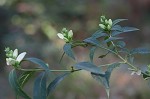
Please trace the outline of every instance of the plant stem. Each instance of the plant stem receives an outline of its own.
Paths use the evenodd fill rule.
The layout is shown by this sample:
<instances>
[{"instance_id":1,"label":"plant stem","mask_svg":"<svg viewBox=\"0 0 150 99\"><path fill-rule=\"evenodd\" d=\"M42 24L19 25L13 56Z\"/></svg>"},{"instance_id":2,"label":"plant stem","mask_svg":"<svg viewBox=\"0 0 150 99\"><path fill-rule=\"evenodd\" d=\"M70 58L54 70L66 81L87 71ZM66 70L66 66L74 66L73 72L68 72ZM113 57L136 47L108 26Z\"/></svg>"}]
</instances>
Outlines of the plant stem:
<instances>
[{"instance_id":1,"label":"plant stem","mask_svg":"<svg viewBox=\"0 0 150 99\"><path fill-rule=\"evenodd\" d=\"M26 71L46 71L43 69L39 69L41 68L35 69L26 69L20 68L17 70ZM72 70L48 70L51 72L72 72Z\"/></svg>"},{"instance_id":2,"label":"plant stem","mask_svg":"<svg viewBox=\"0 0 150 99\"><path fill-rule=\"evenodd\" d=\"M104 49L113 53L121 59L124 63L128 65L132 68L136 70L134 71L137 71L139 69L130 63L120 55L116 52L112 51L112 50L102 46L98 46L103 49Z\"/></svg>"}]
</instances>

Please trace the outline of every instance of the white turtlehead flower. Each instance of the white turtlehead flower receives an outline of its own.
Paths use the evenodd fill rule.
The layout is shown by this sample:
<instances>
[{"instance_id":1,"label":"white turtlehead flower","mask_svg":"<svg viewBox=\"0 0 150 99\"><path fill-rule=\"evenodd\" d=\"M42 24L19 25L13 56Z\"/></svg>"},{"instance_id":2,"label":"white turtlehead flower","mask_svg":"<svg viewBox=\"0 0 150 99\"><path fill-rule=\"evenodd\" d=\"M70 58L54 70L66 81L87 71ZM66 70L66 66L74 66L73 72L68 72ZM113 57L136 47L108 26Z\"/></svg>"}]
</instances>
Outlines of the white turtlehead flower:
<instances>
[{"instance_id":1,"label":"white turtlehead flower","mask_svg":"<svg viewBox=\"0 0 150 99\"><path fill-rule=\"evenodd\" d=\"M71 29L68 33L68 37L71 38L73 37L73 31Z\"/></svg>"},{"instance_id":2,"label":"white turtlehead flower","mask_svg":"<svg viewBox=\"0 0 150 99\"><path fill-rule=\"evenodd\" d=\"M112 20L110 19L109 18L108 23L111 27L112 25Z\"/></svg>"},{"instance_id":3,"label":"white turtlehead flower","mask_svg":"<svg viewBox=\"0 0 150 99\"><path fill-rule=\"evenodd\" d=\"M57 35L60 39L64 39L65 38L63 34L59 33Z\"/></svg>"},{"instance_id":4,"label":"white turtlehead flower","mask_svg":"<svg viewBox=\"0 0 150 99\"><path fill-rule=\"evenodd\" d=\"M141 70L137 70L139 71L132 71L131 75L138 74L136 75L141 75Z\"/></svg>"},{"instance_id":5,"label":"white turtlehead flower","mask_svg":"<svg viewBox=\"0 0 150 99\"><path fill-rule=\"evenodd\" d=\"M22 61L26 54L26 52L24 52L18 55L18 49L15 49L13 52L13 56L11 57L6 58L6 64L9 65L13 65L13 66L20 63Z\"/></svg>"}]
</instances>

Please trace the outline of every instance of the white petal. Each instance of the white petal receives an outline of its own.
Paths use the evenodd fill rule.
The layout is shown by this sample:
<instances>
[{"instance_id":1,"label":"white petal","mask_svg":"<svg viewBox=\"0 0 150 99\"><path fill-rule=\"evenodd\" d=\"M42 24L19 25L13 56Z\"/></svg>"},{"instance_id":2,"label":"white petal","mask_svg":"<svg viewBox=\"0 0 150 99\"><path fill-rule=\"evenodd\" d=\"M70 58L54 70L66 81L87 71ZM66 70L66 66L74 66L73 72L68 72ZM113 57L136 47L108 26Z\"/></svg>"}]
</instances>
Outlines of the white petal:
<instances>
[{"instance_id":1,"label":"white petal","mask_svg":"<svg viewBox=\"0 0 150 99\"><path fill-rule=\"evenodd\" d=\"M9 59L7 57L6 60L6 64L9 65L11 65L9 63Z\"/></svg>"},{"instance_id":2,"label":"white petal","mask_svg":"<svg viewBox=\"0 0 150 99\"><path fill-rule=\"evenodd\" d=\"M141 70L139 70L135 73L138 75L141 75Z\"/></svg>"},{"instance_id":3,"label":"white petal","mask_svg":"<svg viewBox=\"0 0 150 99\"><path fill-rule=\"evenodd\" d=\"M16 60L16 61L21 62L25 56L26 54L26 52L24 52L20 54L19 55Z\"/></svg>"},{"instance_id":4,"label":"white petal","mask_svg":"<svg viewBox=\"0 0 150 99\"><path fill-rule=\"evenodd\" d=\"M132 71L131 75L133 75L137 72L134 71Z\"/></svg>"},{"instance_id":5,"label":"white petal","mask_svg":"<svg viewBox=\"0 0 150 99\"><path fill-rule=\"evenodd\" d=\"M18 55L18 49L15 49L13 53L13 57L15 57L15 59Z\"/></svg>"},{"instance_id":6,"label":"white petal","mask_svg":"<svg viewBox=\"0 0 150 99\"><path fill-rule=\"evenodd\" d=\"M60 39L64 39L64 35L60 33L57 34L57 35Z\"/></svg>"},{"instance_id":7,"label":"white petal","mask_svg":"<svg viewBox=\"0 0 150 99\"><path fill-rule=\"evenodd\" d=\"M68 33L68 37L71 37L69 38L73 37L73 31L71 29Z\"/></svg>"}]
</instances>

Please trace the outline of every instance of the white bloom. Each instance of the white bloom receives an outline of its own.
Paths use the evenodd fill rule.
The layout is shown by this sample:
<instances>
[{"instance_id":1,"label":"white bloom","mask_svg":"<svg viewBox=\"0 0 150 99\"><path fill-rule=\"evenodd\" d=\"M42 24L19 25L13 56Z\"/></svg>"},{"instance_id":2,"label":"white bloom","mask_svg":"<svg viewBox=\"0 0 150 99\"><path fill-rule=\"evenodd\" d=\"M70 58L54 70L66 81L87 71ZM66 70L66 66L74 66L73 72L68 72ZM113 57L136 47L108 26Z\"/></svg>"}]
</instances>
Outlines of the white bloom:
<instances>
[{"instance_id":1,"label":"white bloom","mask_svg":"<svg viewBox=\"0 0 150 99\"><path fill-rule=\"evenodd\" d=\"M136 75L141 75L141 70L137 70L139 71L132 71L131 75L138 74Z\"/></svg>"},{"instance_id":2,"label":"white bloom","mask_svg":"<svg viewBox=\"0 0 150 99\"><path fill-rule=\"evenodd\" d=\"M72 38L73 36L73 31L71 29L68 33L68 37Z\"/></svg>"},{"instance_id":3,"label":"white bloom","mask_svg":"<svg viewBox=\"0 0 150 99\"><path fill-rule=\"evenodd\" d=\"M18 55L18 49L15 49L13 53L13 57L16 58Z\"/></svg>"},{"instance_id":4,"label":"white bloom","mask_svg":"<svg viewBox=\"0 0 150 99\"><path fill-rule=\"evenodd\" d=\"M6 64L9 65L13 65L13 66L20 63L22 61L26 54L26 52L24 52L18 55L18 49L15 49L13 52L12 57L10 57L6 58Z\"/></svg>"},{"instance_id":5,"label":"white bloom","mask_svg":"<svg viewBox=\"0 0 150 99\"><path fill-rule=\"evenodd\" d=\"M112 20L110 19L109 18L108 23L111 27L112 25Z\"/></svg>"},{"instance_id":6,"label":"white bloom","mask_svg":"<svg viewBox=\"0 0 150 99\"><path fill-rule=\"evenodd\" d=\"M59 33L57 35L60 39L64 39L65 38L63 34Z\"/></svg>"},{"instance_id":7,"label":"white bloom","mask_svg":"<svg viewBox=\"0 0 150 99\"><path fill-rule=\"evenodd\" d=\"M26 52L22 52L24 53L19 54L17 58L16 57L16 61L20 63L22 61L26 54Z\"/></svg>"}]
</instances>

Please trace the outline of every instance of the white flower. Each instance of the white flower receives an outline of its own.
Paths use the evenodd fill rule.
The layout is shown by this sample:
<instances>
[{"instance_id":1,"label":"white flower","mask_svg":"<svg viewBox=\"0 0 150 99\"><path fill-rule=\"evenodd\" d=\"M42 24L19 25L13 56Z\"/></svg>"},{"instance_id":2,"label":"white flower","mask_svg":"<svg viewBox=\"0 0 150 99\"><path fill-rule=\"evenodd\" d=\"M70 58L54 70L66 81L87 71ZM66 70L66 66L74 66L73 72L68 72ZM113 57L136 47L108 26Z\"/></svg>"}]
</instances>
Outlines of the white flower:
<instances>
[{"instance_id":1,"label":"white flower","mask_svg":"<svg viewBox=\"0 0 150 99\"><path fill-rule=\"evenodd\" d=\"M63 34L59 33L57 35L60 39L64 39L65 38Z\"/></svg>"},{"instance_id":2,"label":"white flower","mask_svg":"<svg viewBox=\"0 0 150 99\"><path fill-rule=\"evenodd\" d=\"M68 33L68 37L71 38L73 37L73 31L71 29Z\"/></svg>"},{"instance_id":3,"label":"white flower","mask_svg":"<svg viewBox=\"0 0 150 99\"><path fill-rule=\"evenodd\" d=\"M141 70L137 70L139 71L132 71L131 75L138 74L136 75L141 75Z\"/></svg>"},{"instance_id":4,"label":"white flower","mask_svg":"<svg viewBox=\"0 0 150 99\"><path fill-rule=\"evenodd\" d=\"M13 66L17 65L22 61L26 54L26 52L24 52L18 55L18 49L15 49L13 52L13 53L12 57L10 57L6 58L6 64L9 65L13 65Z\"/></svg>"}]
</instances>

